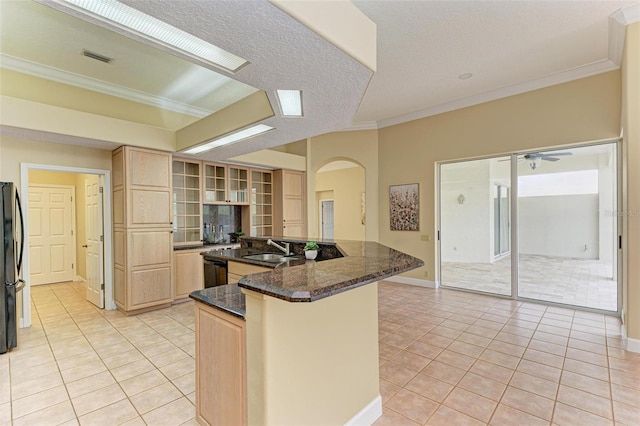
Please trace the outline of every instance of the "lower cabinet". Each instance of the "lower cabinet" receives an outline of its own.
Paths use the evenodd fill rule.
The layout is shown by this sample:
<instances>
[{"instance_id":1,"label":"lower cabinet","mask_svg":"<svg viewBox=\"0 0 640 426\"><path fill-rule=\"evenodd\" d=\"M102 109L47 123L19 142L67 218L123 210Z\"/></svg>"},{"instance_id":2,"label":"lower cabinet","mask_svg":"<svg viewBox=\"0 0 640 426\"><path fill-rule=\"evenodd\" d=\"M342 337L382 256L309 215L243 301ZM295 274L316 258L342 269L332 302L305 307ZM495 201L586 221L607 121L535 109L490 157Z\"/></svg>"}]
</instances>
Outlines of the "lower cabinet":
<instances>
[{"instance_id":1,"label":"lower cabinet","mask_svg":"<svg viewBox=\"0 0 640 426\"><path fill-rule=\"evenodd\" d=\"M232 284L237 283L240 279L246 275L257 273L270 271L272 268L263 267L239 262L228 261L228 284Z\"/></svg>"},{"instance_id":2,"label":"lower cabinet","mask_svg":"<svg viewBox=\"0 0 640 426\"><path fill-rule=\"evenodd\" d=\"M244 320L196 301L196 421L202 425L247 425L246 326Z\"/></svg>"},{"instance_id":3,"label":"lower cabinet","mask_svg":"<svg viewBox=\"0 0 640 426\"><path fill-rule=\"evenodd\" d=\"M172 300L172 250L170 230L162 229L143 229L133 230L115 229L114 234L115 255L114 262L114 298L117 305L120 309L128 313L144 310L160 305L169 304Z\"/></svg>"},{"instance_id":4,"label":"lower cabinet","mask_svg":"<svg viewBox=\"0 0 640 426\"><path fill-rule=\"evenodd\" d=\"M174 263L174 275L173 298L175 300L187 298L192 291L200 290L204 288L204 272L203 259L200 253L204 250L202 248L191 250L176 250L173 257Z\"/></svg>"}]
</instances>

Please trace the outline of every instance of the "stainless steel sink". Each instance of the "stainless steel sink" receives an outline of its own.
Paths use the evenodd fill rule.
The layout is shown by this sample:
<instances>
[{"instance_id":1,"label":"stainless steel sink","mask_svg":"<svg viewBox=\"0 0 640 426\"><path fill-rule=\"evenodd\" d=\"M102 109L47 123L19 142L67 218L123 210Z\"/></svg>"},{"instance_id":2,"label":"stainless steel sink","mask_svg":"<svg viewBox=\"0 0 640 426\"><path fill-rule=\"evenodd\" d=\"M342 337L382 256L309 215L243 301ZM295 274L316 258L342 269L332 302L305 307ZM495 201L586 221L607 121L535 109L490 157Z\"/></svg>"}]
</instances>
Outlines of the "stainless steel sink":
<instances>
[{"instance_id":1,"label":"stainless steel sink","mask_svg":"<svg viewBox=\"0 0 640 426\"><path fill-rule=\"evenodd\" d=\"M246 259L261 261L278 263L282 261L286 260L284 255L283 254L273 253L264 253L260 254L242 256Z\"/></svg>"}]
</instances>

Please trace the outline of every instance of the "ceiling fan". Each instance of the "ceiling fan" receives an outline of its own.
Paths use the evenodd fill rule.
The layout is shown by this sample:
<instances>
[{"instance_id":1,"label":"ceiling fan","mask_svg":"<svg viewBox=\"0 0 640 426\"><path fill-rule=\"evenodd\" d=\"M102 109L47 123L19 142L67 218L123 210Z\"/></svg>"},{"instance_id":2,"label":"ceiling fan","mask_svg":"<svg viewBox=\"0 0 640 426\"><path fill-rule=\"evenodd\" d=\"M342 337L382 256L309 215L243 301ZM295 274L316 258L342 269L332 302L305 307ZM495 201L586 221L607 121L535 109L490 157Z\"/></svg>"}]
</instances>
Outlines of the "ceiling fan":
<instances>
[{"instance_id":1,"label":"ceiling fan","mask_svg":"<svg viewBox=\"0 0 640 426\"><path fill-rule=\"evenodd\" d=\"M531 153L525 154L523 156L524 159L529 161L529 164L532 170L534 170L540 166L542 160L546 161L550 161L555 162L561 159L557 157L567 156L571 156L573 154L570 152L559 152L548 154L539 152L535 153Z\"/></svg>"},{"instance_id":2,"label":"ceiling fan","mask_svg":"<svg viewBox=\"0 0 640 426\"><path fill-rule=\"evenodd\" d=\"M557 157L571 156L573 152L566 152L553 152L549 154L538 152L529 153L519 156L519 161L527 160L532 170L536 169L540 166L542 161L550 161L555 162L561 159ZM502 161L509 161L509 159L499 160Z\"/></svg>"}]
</instances>

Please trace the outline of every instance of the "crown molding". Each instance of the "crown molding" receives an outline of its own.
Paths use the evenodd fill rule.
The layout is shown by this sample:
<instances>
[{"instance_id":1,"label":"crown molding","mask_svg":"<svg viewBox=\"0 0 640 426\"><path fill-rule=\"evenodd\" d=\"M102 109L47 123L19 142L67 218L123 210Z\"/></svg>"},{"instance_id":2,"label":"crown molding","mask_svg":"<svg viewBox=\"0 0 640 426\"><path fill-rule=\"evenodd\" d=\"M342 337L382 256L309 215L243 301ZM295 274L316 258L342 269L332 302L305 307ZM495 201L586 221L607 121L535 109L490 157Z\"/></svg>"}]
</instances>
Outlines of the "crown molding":
<instances>
[{"instance_id":1,"label":"crown molding","mask_svg":"<svg viewBox=\"0 0 640 426\"><path fill-rule=\"evenodd\" d=\"M473 96L442 104L422 110L407 114L383 120L377 121L378 129L447 112L539 89L587 77L614 70L620 67L626 33L626 26L640 21L640 2L620 9L609 17L609 36L608 59L589 64L547 76Z\"/></svg>"},{"instance_id":2,"label":"crown molding","mask_svg":"<svg viewBox=\"0 0 640 426\"><path fill-rule=\"evenodd\" d=\"M39 64L26 60L4 54L0 54L0 64L2 68L69 85L144 104L162 109L193 116L200 118L210 115L213 111L196 107L169 99L153 95L143 92L108 83L88 77Z\"/></svg>"},{"instance_id":3,"label":"crown molding","mask_svg":"<svg viewBox=\"0 0 640 426\"><path fill-rule=\"evenodd\" d=\"M378 122L374 121L367 121L365 122L357 122L353 123L350 127L343 129L339 131L353 131L372 130L376 130L380 127L378 127Z\"/></svg>"},{"instance_id":4,"label":"crown molding","mask_svg":"<svg viewBox=\"0 0 640 426\"><path fill-rule=\"evenodd\" d=\"M618 69L619 67L609 59L578 67L562 72L498 89L450 102L438 105L422 110L388 119L378 121L378 128L383 128L455 110L480 104L507 97L512 96L579 79Z\"/></svg>"},{"instance_id":5,"label":"crown molding","mask_svg":"<svg viewBox=\"0 0 640 426\"><path fill-rule=\"evenodd\" d=\"M626 33L626 26L640 21L640 2L620 9L614 13L609 18L609 40L608 57L613 63L619 66L621 62L623 52Z\"/></svg>"}]
</instances>

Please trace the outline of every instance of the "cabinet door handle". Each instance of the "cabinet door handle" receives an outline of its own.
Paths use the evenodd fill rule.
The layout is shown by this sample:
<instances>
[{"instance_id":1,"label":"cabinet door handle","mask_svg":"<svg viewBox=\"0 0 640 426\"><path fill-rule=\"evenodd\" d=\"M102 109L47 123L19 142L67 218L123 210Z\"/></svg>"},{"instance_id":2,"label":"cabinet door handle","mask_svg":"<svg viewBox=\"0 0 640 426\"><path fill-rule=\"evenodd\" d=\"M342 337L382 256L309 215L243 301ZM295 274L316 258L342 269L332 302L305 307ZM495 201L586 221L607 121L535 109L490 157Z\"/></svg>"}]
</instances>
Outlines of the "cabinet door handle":
<instances>
[{"instance_id":1,"label":"cabinet door handle","mask_svg":"<svg viewBox=\"0 0 640 426\"><path fill-rule=\"evenodd\" d=\"M83 248L88 248L88 245L84 244L86 245L82 245Z\"/></svg>"}]
</instances>

